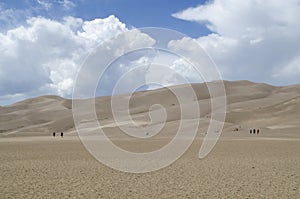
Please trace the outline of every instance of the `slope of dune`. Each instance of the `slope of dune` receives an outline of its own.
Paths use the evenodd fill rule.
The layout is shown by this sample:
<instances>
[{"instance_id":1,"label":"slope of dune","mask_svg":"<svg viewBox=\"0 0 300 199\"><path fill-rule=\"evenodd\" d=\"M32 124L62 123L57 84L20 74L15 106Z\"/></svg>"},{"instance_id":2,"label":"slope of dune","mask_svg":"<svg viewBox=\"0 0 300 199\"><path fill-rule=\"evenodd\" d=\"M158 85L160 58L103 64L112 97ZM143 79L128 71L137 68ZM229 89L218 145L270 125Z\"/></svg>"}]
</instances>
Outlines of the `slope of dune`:
<instances>
[{"instance_id":1,"label":"slope of dune","mask_svg":"<svg viewBox=\"0 0 300 199\"><path fill-rule=\"evenodd\" d=\"M227 98L227 111L226 122L224 131L230 131L237 126L243 129L247 129L253 126L266 129L291 128L300 130L300 126L297 117L300 113L300 85L294 85L282 87L277 87L265 84L249 82L250 81L224 81ZM74 131L74 125L72 111L72 101L56 96L43 96L35 98L28 99L9 106L0 107L0 131L1 135L29 135L33 133L41 135L47 135L53 131L61 131L70 132ZM189 110L195 103L199 103L201 112L201 117L206 125L210 117L210 96L207 88L205 84L191 84L196 94L196 99L186 99L180 103L174 94L167 88L138 92L131 95L123 95L117 96L119 100L130 98L129 103L129 111L132 118L124 118L123 124L130 125L129 119L133 119L135 124L146 125L156 125L162 122L160 119L152 122L149 114L161 114L161 107L152 105L159 104L164 107L164 109L167 114L166 122L175 127L180 119L181 109ZM114 127L121 125L114 122L111 110L111 97L97 97L95 101L96 112L98 119L103 126ZM184 92L188 85L180 85L172 87L177 92ZM89 104L91 100L81 100ZM201 119L195 118L191 114L190 119Z\"/></svg>"},{"instance_id":2,"label":"slope of dune","mask_svg":"<svg viewBox=\"0 0 300 199\"><path fill-rule=\"evenodd\" d=\"M0 111L0 116L1 132L7 132L11 134L16 134L20 132L41 132L42 133L56 130L57 131L61 131L69 129L74 126L73 122L71 118L72 114L71 108L64 105L68 100L62 98L57 96L44 96L25 100L9 106L3 107Z\"/></svg>"}]
</instances>

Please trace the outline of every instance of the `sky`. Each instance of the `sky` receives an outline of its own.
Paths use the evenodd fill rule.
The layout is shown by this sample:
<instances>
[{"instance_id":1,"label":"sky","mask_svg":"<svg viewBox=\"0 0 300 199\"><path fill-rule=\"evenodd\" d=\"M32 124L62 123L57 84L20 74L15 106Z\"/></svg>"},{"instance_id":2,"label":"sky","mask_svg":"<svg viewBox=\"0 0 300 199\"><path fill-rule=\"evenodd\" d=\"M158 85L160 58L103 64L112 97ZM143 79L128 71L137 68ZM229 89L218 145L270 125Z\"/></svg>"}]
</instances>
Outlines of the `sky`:
<instances>
[{"instance_id":1,"label":"sky","mask_svg":"<svg viewBox=\"0 0 300 199\"><path fill-rule=\"evenodd\" d=\"M0 5L0 106L8 105L24 99L48 94L71 98L77 75L86 57L98 46L104 43L110 47L110 52L103 53L113 53L129 48L133 41L139 38L144 45L152 46L158 41L147 35L133 31L126 38L110 41L115 36L135 28L154 27L168 28L179 32L187 36L200 45L217 66L222 78L226 80L247 80L277 85L300 84L300 0L208 0L183 0L93 0L1 0ZM111 93L111 84L126 71L133 70L135 65L143 63L151 64L151 61L160 59L157 53L145 52L144 56L124 62L115 64L113 70L109 70L101 83L101 90L108 91L98 95L107 95ZM162 80L161 86L173 85L182 83L174 74L167 77L160 74L167 74L168 68L154 66L152 70L137 71L126 83L134 85L150 77L156 76ZM202 81L195 76L189 65L181 59L165 55L169 60L164 62L171 69L181 74L192 82ZM189 41L183 40L175 44L186 48L190 47Z\"/></svg>"}]
</instances>

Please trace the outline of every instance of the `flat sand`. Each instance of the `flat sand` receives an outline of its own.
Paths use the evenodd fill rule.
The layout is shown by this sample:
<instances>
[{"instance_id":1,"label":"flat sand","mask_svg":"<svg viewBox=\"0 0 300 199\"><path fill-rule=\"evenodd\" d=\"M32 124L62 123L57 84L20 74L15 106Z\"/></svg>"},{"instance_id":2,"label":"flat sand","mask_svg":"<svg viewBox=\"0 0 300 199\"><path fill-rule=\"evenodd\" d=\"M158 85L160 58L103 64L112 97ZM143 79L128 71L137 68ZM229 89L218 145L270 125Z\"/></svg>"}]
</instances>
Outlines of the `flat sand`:
<instances>
[{"instance_id":1,"label":"flat sand","mask_svg":"<svg viewBox=\"0 0 300 199\"><path fill-rule=\"evenodd\" d=\"M224 135L219 141L211 153L204 159L198 159L198 154L202 139L197 138L183 156L171 165L158 171L141 174L124 173L110 168L97 161L87 152L76 135L68 135L63 138L47 136L39 137L13 137L0 139L0 198L296 198L300 198L300 138L269 138L262 135L251 136L228 136ZM140 147L139 142L129 141L123 141L123 145ZM159 140L152 140L150 145L159 144Z\"/></svg>"}]
</instances>

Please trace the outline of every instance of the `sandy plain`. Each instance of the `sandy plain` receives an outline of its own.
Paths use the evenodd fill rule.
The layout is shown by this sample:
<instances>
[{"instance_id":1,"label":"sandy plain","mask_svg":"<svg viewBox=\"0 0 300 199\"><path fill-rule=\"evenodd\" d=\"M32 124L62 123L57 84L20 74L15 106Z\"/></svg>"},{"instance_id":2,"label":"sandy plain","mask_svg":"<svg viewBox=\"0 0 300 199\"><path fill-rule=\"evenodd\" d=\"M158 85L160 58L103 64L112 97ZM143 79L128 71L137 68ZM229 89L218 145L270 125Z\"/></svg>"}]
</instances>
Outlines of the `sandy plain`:
<instances>
[{"instance_id":1,"label":"sandy plain","mask_svg":"<svg viewBox=\"0 0 300 199\"><path fill-rule=\"evenodd\" d=\"M0 165L1 177L0 188L1 198L295 198L299 198L300 172L300 159L299 138L291 139L264 139L263 134L252 138L245 135L244 139L238 138L221 138L211 153L205 159L199 159L198 154L202 139L196 139L186 153L173 164L158 171L141 174L126 173L111 169L94 159L85 149L76 136L55 137L3 138L0 143ZM139 142L127 141L127 144L139 148ZM160 144L152 141L151 145Z\"/></svg>"}]
</instances>

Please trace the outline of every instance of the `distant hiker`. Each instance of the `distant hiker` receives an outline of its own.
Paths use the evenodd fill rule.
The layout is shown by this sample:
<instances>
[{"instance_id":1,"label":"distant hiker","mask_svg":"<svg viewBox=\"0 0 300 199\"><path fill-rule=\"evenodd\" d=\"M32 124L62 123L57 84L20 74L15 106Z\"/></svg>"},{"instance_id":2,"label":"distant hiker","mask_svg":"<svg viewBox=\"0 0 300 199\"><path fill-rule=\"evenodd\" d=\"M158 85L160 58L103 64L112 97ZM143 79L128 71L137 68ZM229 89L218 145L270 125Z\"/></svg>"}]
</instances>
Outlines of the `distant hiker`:
<instances>
[{"instance_id":1,"label":"distant hiker","mask_svg":"<svg viewBox=\"0 0 300 199\"><path fill-rule=\"evenodd\" d=\"M63 132L61 132L61 137L63 137Z\"/></svg>"},{"instance_id":2,"label":"distant hiker","mask_svg":"<svg viewBox=\"0 0 300 199\"><path fill-rule=\"evenodd\" d=\"M253 134L257 133L256 132L255 128L254 130L253 128Z\"/></svg>"},{"instance_id":3,"label":"distant hiker","mask_svg":"<svg viewBox=\"0 0 300 199\"><path fill-rule=\"evenodd\" d=\"M55 137L56 133L54 131L53 133L53 137Z\"/></svg>"},{"instance_id":4,"label":"distant hiker","mask_svg":"<svg viewBox=\"0 0 300 199\"><path fill-rule=\"evenodd\" d=\"M257 134L259 134L259 129L257 129Z\"/></svg>"},{"instance_id":5,"label":"distant hiker","mask_svg":"<svg viewBox=\"0 0 300 199\"><path fill-rule=\"evenodd\" d=\"M252 129L250 129L250 134L252 134Z\"/></svg>"}]
</instances>

